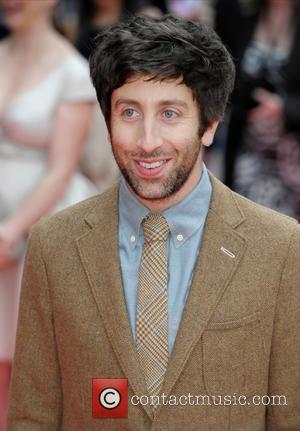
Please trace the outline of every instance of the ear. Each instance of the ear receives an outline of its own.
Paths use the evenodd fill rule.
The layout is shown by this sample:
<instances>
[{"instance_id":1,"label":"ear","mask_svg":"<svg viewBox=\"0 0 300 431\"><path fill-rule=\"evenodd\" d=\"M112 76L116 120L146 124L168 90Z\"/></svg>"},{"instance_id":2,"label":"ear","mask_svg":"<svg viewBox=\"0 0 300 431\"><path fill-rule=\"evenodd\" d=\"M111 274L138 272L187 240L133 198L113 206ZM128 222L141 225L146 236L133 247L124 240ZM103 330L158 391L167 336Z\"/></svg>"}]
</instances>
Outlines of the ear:
<instances>
[{"instance_id":1,"label":"ear","mask_svg":"<svg viewBox=\"0 0 300 431\"><path fill-rule=\"evenodd\" d=\"M209 147L212 143L217 127L219 123L219 120L214 120L206 130L202 136L201 141L201 142L204 146Z\"/></svg>"}]
</instances>

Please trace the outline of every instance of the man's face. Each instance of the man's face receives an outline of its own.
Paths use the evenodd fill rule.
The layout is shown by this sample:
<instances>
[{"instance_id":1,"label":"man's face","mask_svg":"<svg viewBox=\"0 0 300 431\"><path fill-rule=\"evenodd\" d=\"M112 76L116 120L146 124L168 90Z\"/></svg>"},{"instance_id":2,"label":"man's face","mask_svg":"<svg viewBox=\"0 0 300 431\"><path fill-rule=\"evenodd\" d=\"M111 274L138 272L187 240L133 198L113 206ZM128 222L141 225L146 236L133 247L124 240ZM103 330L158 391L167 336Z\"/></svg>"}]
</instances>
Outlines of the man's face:
<instances>
[{"instance_id":1,"label":"man's face","mask_svg":"<svg viewBox=\"0 0 300 431\"><path fill-rule=\"evenodd\" d=\"M180 80L157 82L144 80L148 77L142 77L128 82L121 87L113 91L111 99L111 122L110 126L112 149L117 163L128 184L138 197L147 204L152 202L175 198L176 195L189 193L199 180L201 175L200 160L201 143L207 146L206 131L201 140L198 135L199 125L199 110L196 102L193 98L191 89L183 84L179 84Z\"/></svg>"}]
</instances>

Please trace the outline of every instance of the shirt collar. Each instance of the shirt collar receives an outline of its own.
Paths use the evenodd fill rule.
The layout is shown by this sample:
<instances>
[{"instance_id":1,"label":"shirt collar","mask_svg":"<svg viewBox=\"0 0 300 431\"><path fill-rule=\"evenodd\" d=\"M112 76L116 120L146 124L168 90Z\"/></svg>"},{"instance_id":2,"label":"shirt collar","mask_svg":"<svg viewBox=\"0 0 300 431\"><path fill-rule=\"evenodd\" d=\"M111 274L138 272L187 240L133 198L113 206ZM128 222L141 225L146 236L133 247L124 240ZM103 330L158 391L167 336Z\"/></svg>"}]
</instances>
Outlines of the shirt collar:
<instances>
[{"instance_id":1,"label":"shirt collar","mask_svg":"<svg viewBox=\"0 0 300 431\"><path fill-rule=\"evenodd\" d=\"M177 204L169 208L162 213L168 222L172 239L176 248L181 246L188 239L200 228L204 225L210 203L212 188L206 167L202 163L202 174L200 180L191 192ZM125 231L132 246L135 247L141 234L140 227L143 218L151 211L141 203L129 189L124 178L122 176L120 185L119 204L120 217L126 227Z\"/></svg>"},{"instance_id":2,"label":"shirt collar","mask_svg":"<svg viewBox=\"0 0 300 431\"><path fill-rule=\"evenodd\" d=\"M150 212L148 208L143 205L134 195L129 189L123 176L121 176L120 188L119 193L119 206L120 218L125 227L125 233L129 242L130 242L133 247L135 247L138 241L139 235L139 231L141 223L144 217Z\"/></svg>"}]
</instances>

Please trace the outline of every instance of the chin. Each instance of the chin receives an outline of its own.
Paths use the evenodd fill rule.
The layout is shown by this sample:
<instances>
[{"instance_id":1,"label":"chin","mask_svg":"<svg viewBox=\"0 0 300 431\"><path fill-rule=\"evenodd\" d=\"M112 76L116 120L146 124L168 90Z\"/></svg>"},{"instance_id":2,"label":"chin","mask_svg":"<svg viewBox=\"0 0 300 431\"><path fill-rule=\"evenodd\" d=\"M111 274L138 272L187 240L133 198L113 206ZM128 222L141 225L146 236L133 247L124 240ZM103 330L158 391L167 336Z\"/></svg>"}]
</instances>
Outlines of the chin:
<instances>
[{"instance_id":1,"label":"chin","mask_svg":"<svg viewBox=\"0 0 300 431\"><path fill-rule=\"evenodd\" d=\"M171 198L179 192L188 180L191 174L191 170L185 170L179 169L175 170L168 175L160 178L149 180L142 179L134 174L134 172L130 169L125 169L123 165L118 164L121 172L133 192L141 199L152 201L157 201L166 200Z\"/></svg>"},{"instance_id":2,"label":"chin","mask_svg":"<svg viewBox=\"0 0 300 431\"><path fill-rule=\"evenodd\" d=\"M158 193L152 192L154 193L148 192L150 193L145 192L141 191L143 192L135 192L138 197L144 200L153 201L161 201L168 198L170 196L163 194L165 193Z\"/></svg>"},{"instance_id":3,"label":"chin","mask_svg":"<svg viewBox=\"0 0 300 431\"><path fill-rule=\"evenodd\" d=\"M4 22L7 27L12 31L17 30L23 27L24 25L24 13L23 6L21 2L17 2L14 4L9 4L4 7Z\"/></svg>"},{"instance_id":4,"label":"chin","mask_svg":"<svg viewBox=\"0 0 300 431\"><path fill-rule=\"evenodd\" d=\"M22 30L25 26L24 24L24 20L22 18L21 14L13 14L17 16L10 16L6 18L5 19L5 24L8 28L10 31L14 32Z\"/></svg>"},{"instance_id":5,"label":"chin","mask_svg":"<svg viewBox=\"0 0 300 431\"><path fill-rule=\"evenodd\" d=\"M129 184L131 188L138 197L142 199L151 200L160 200L165 198L166 196L166 192L163 187L163 185L157 186L152 186L149 184L143 185L139 180L138 184L136 181L130 181Z\"/></svg>"},{"instance_id":6,"label":"chin","mask_svg":"<svg viewBox=\"0 0 300 431\"><path fill-rule=\"evenodd\" d=\"M161 180L161 182L154 184L144 184L140 181L128 181L131 188L138 197L145 200L152 201L159 201L166 200L173 197L182 187L183 183L176 183L172 181L165 180Z\"/></svg>"}]
</instances>

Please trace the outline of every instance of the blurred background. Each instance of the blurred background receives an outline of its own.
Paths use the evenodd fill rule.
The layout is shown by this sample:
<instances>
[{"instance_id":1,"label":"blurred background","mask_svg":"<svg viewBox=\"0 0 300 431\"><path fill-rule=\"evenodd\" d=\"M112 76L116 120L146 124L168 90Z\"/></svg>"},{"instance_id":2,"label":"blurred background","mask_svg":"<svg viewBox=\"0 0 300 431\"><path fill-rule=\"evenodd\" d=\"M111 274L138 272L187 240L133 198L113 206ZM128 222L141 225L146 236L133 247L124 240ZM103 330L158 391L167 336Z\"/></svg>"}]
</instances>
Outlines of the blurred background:
<instances>
[{"instance_id":1,"label":"blurred background","mask_svg":"<svg viewBox=\"0 0 300 431\"><path fill-rule=\"evenodd\" d=\"M111 152L105 123L97 103L95 93L89 78L88 60L96 35L108 26L121 20L127 20L134 14L157 16L169 13L205 23L215 29L233 56L237 70L235 89L229 103L226 115L217 132L213 145L205 153L205 163L214 174L233 190L256 202L300 220L300 9L298 0L24 0L0 0L0 431L4 431L9 385L14 348L20 281L27 235L32 224L45 214L57 211L109 187L120 176Z\"/></svg>"}]
</instances>

